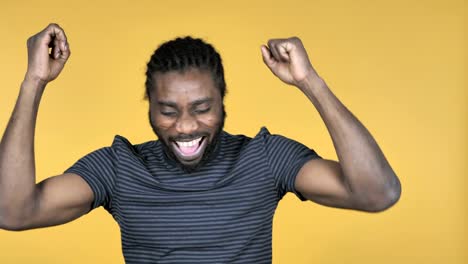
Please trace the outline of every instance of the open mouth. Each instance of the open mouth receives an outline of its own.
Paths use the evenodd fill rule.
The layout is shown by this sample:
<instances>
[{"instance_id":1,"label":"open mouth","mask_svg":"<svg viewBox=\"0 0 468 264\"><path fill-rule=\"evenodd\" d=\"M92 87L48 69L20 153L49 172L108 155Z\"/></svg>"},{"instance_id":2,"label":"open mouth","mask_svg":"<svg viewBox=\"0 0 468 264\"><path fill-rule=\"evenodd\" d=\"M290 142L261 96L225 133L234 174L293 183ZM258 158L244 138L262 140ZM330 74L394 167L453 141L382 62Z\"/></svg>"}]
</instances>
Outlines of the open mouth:
<instances>
[{"instance_id":1,"label":"open mouth","mask_svg":"<svg viewBox=\"0 0 468 264\"><path fill-rule=\"evenodd\" d=\"M206 145L206 138L207 137L203 136L197 138L190 141L173 141L172 143L174 147L174 149L176 153L181 159L189 161L197 159L202 154L204 149Z\"/></svg>"}]
</instances>

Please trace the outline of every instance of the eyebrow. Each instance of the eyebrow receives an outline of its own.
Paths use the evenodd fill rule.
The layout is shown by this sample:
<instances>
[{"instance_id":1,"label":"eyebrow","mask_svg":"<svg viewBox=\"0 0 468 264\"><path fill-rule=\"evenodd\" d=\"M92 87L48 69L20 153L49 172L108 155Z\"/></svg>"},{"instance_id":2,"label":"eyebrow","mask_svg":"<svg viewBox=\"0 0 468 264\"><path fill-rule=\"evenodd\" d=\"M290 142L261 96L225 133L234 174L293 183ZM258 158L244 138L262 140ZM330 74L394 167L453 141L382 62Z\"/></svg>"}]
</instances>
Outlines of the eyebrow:
<instances>
[{"instance_id":1,"label":"eyebrow","mask_svg":"<svg viewBox=\"0 0 468 264\"><path fill-rule=\"evenodd\" d=\"M190 103L191 107L194 107L205 103L209 103L213 102L213 98L207 97L203 98L201 98L193 101ZM176 108L178 108L177 104L175 102L169 101L157 101L157 104L161 106L166 106Z\"/></svg>"},{"instance_id":2,"label":"eyebrow","mask_svg":"<svg viewBox=\"0 0 468 264\"><path fill-rule=\"evenodd\" d=\"M170 107L177 108L177 104L173 103L175 102L165 101L158 101L157 104L161 106L166 106Z\"/></svg>"},{"instance_id":3,"label":"eyebrow","mask_svg":"<svg viewBox=\"0 0 468 264\"><path fill-rule=\"evenodd\" d=\"M206 103L211 103L213 100L213 98L206 97L204 98L198 99L190 103L192 107L200 105Z\"/></svg>"}]
</instances>

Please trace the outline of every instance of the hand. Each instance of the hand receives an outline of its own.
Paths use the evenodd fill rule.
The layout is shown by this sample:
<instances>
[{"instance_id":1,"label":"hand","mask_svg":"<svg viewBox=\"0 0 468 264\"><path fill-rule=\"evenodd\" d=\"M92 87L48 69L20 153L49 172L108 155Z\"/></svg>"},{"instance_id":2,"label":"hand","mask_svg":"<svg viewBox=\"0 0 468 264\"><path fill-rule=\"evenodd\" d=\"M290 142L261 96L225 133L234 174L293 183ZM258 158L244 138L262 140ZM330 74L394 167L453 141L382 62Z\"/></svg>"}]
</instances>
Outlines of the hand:
<instances>
[{"instance_id":1,"label":"hand","mask_svg":"<svg viewBox=\"0 0 468 264\"><path fill-rule=\"evenodd\" d=\"M285 39L272 39L268 41L268 48L265 44L261 46L262 57L264 62L273 73L274 74L285 83L299 87L300 88L307 77L318 77L310 62L306 51L300 39L296 37Z\"/></svg>"},{"instance_id":2,"label":"hand","mask_svg":"<svg viewBox=\"0 0 468 264\"><path fill-rule=\"evenodd\" d=\"M43 83L44 85L53 80L59 75L70 55L70 50L64 30L58 24L50 24L43 30L27 40L28 56L28 67L25 79L26 80L34 81ZM49 52L49 48L51 48L50 54Z\"/></svg>"}]
</instances>

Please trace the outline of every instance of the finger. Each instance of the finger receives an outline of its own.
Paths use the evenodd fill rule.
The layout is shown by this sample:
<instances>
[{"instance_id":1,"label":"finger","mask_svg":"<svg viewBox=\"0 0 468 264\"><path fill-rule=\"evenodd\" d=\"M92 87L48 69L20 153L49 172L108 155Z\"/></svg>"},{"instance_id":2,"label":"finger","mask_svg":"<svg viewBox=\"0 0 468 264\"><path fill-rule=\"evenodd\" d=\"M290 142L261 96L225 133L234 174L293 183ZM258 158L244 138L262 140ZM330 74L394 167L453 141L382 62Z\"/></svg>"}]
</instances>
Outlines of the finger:
<instances>
[{"instance_id":1,"label":"finger","mask_svg":"<svg viewBox=\"0 0 468 264\"><path fill-rule=\"evenodd\" d=\"M56 38L60 41L66 41L67 39L67 38L64 31L58 24L52 23L48 25L44 31L44 33Z\"/></svg>"},{"instance_id":2,"label":"finger","mask_svg":"<svg viewBox=\"0 0 468 264\"><path fill-rule=\"evenodd\" d=\"M264 45L262 45L261 48L262 57L265 64L270 67L274 65L276 62L272 56L272 55L269 49Z\"/></svg>"},{"instance_id":3,"label":"finger","mask_svg":"<svg viewBox=\"0 0 468 264\"><path fill-rule=\"evenodd\" d=\"M66 43L65 44L65 48L61 54L60 57L60 59L65 60L67 60L71 54L71 53L68 42Z\"/></svg>"},{"instance_id":4,"label":"finger","mask_svg":"<svg viewBox=\"0 0 468 264\"><path fill-rule=\"evenodd\" d=\"M67 37L64 30L59 26L57 24L57 26L54 30L56 38L60 41L60 47L62 51L66 49Z\"/></svg>"},{"instance_id":5,"label":"finger","mask_svg":"<svg viewBox=\"0 0 468 264\"><path fill-rule=\"evenodd\" d=\"M57 45L60 50L60 52L64 52L66 48L67 39L66 35L64 31L58 24L52 23L50 23L43 32L44 35L45 33L47 37L44 39L47 39L48 43L48 44L53 41L57 40L58 41L58 45Z\"/></svg>"},{"instance_id":6,"label":"finger","mask_svg":"<svg viewBox=\"0 0 468 264\"><path fill-rule=\"evenodd\" d=\"M61 44L59 42L55 37L51 43L52 45L51 56L55 59L56 59L60 56L61 52L59 45Z\"/></svg>"},{"instance_id":7,"label":"finger","mask_svg":"<svg viewBox=\"0 0 468 264\"><path fill-rule=\"evenodd\" d=\"M276 41L272 40L269 40L268 42L268 46L270 51L273 56L273 58L277 61L281 61L281 56L280 56L276 47Z\"/></svg>"},{"instance_id":8,"label":"finger","mask_svg":"<svg viewBox=\"0 0 468 264\"><path fill-rule=\"evenodd\" d=\"M54 59L57 59L60 53L59 48L55 46L53 46L50 52L49 56Z\"/></svg>"},{"instance_id":9,"label":"finger","mask_svg":"<svg viewBox=\"0 0 468 264\"><path fill-rule=\"evenodd\" d=\"M278 45L277 48L279 55L280 56L282 61L289 62L290 60L290 56L288 47L288 43L282 43Z\"/></svg>"}]
</instances>

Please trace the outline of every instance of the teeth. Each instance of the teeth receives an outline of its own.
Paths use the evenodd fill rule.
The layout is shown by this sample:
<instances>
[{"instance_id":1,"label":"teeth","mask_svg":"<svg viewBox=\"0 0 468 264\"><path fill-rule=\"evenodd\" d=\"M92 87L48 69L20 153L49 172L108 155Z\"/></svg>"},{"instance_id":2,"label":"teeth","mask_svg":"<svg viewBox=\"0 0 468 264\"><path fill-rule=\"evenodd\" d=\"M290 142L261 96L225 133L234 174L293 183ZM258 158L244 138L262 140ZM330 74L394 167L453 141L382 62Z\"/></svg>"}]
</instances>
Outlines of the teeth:
<instances>
[{"instance_id":1,"label":"teeth","mask_svg":"<svg viewBox=\"0 0 468 264\"><path fill-rule=\"evenodd\" d=\"M181 147L191 147L199 143L202 138L201 136L200 138L198 138L194 140L187 142L176 141L177 144Z\"/></svg>"}]
</instances>

